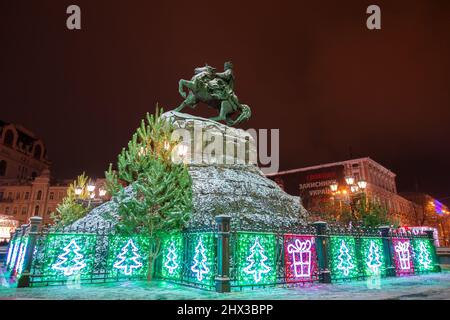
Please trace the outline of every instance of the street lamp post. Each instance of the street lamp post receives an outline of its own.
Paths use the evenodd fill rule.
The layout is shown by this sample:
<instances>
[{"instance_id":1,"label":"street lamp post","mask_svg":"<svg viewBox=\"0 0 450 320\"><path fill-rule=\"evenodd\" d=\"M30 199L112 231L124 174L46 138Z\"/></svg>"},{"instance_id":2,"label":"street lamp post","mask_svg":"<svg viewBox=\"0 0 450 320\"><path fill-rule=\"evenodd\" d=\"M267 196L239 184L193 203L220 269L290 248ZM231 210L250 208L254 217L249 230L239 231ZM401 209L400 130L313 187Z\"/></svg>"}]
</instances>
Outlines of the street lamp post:
<instances>
[{"instance_id":1,"label":"street lamp post","mask_svg":"<svg viewBox=\"0 0 450 320\"><path fill-rule=\"evenodd\" d=\"M352 215L356 218L355 211L356 211L355 206L356 200L363 198L365 199L365 191L367 187L367 182L364 180L355 181L357 180L353 177L348 175L345 179L346 184L340 188L338 183L336 182L330 185L330 188L334 197L336 197L339 201L340 211L340 215L342 215L342 200L346 200L348 197L348 202L347 202L350 206Z\"/></svg>"}]
</instances>

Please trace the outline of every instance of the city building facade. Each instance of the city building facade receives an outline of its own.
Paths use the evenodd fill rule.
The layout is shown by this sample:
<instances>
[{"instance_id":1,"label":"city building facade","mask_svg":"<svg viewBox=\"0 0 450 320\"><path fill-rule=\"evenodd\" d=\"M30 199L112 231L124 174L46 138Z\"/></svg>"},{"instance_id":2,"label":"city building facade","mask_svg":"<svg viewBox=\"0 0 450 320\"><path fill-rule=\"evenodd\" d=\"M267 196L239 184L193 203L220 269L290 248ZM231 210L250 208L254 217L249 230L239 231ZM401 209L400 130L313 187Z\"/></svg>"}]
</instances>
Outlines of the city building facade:
<instances>
[{"instance_id":1,"label":"city building facade","mask_svg":"<svg viewBox=\"0 0 450 320\"><path fill-rule=\"evenodd\" d=\"M428 226L438 228L440 238L448 238L449 225L444 230L438 226L438 214L427 211L423 214L424 209L420 201L414 201L409 197L403 196L397 192L396 179L396 174L371 158L365 157L307 167L284 171L267 175L288 193L301 197L304 207L314 215L314 210L320 210L322 204L329 204L336 193L340 193L341 187L343 193L347 193L346 184L346 178L351 177L357 182L364 181L364 193L368 201L377 203L386 209L389 215L402 226ZM433 197L429 197L421 202L430 204ZM449 216L447 209L442 209L445 217ZM420 219L424 214L426 219ZM336 191L332 190L333 184Z\"/></svg>"},{"instance_id":2,"label":"city building facade","mask_svg":"<svg viewBox=\"0 0 450 320\"><path fill-rule=\"evenodd\" d=\"M20 125L5 122L0 119L0 179L4 181L8 180L12 182L17 181L26 181L34 178L38 176L45 170L50 169L50 163L47 157L47 150L42 140L37 137L34 133Z\"/></svg>"}]
</instances>

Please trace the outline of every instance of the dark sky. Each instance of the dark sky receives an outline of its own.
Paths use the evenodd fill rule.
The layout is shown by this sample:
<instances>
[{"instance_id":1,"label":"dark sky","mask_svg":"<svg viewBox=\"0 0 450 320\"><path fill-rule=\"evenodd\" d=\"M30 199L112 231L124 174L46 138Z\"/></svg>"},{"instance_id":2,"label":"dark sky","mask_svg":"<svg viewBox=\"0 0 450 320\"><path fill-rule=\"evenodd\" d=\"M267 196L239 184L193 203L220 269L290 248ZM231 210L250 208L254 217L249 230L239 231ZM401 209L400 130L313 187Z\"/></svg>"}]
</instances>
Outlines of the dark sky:
<instances>
[{"instance_id":1,"label":"dark sky","mask_svg":"<svg viewBox=\"0 0 450 320\"><path fill-rule=\"evenodd\" d=\"M369 156L396 172L400 191L412 190L417 180L420 189L439 197L450 197L450 35L450 1L269 1L104 1L96 0L46 1L0 0L0 119L24 125L44 139L49 151L53 175L59 178L72 178L84 169L89 175L100 177L109 162L114 161L147 111L153 112L157 101L168 110L183 101L177 92L177 80L192 77L194 67L207 63L221 69L225 60L232 60L235 68L237 94L242 102L251 106L254 115L244 128L281 128L281 170L347 159L351 145L354 157ZM370 31L365 27L366 7L377 3L382 9L382 31ZM82 31L66 30L66 6L78 4L82 11Z\"/></svg>"}]
</instances>

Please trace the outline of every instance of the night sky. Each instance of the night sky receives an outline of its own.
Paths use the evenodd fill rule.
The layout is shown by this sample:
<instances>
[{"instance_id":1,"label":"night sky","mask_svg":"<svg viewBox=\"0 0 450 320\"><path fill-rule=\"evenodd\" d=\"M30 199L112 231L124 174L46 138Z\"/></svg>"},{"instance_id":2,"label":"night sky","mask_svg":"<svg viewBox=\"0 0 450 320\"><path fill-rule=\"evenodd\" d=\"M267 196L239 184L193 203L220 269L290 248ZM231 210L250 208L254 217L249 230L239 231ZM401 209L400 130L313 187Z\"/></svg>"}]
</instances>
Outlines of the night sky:
<instances>
[{"instance_id":1,"label":"night sky","mask_svg":"<svg viewBox=\"0 0 450 320\"><path fill-rule=\"evenodd\" d=\"M177 106L182 100L177 91L178 79L191 79L194 67L210 64L221 70L226 59L233 61L236 78L235 88L240 101L252 107L253 117L243 128L280 128L280 170L349 159L351 146L353 157L369 156L396 173L399 191L420 190L441 198L450 196L450 1L269 1L124 1L0 0L0 120L21 124L35 132L47 145L53 177L71 179L84 170L91 176L101 177L109 162L113 162L147 111L153 112L158 101L166 110ZM82 31L71 31L66 28L66 7L71 4L80 5L82 12ZM382 30L371 31L366 28L366 7L377 3L382 9ZM213 115L204 106L194 112L198 115Z\"/></svg>"}]
</instances>

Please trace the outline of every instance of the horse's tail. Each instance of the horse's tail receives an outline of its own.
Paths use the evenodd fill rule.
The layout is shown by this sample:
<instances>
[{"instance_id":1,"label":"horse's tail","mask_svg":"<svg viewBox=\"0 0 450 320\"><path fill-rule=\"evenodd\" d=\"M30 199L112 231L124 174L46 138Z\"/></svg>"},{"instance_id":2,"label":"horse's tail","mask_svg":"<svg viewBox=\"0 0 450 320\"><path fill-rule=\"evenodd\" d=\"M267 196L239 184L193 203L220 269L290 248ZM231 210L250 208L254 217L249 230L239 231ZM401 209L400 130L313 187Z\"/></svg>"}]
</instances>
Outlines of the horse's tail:
<instances>
[{"instance_id":1,"label":"horse's tail","mask_svg":"<svg viewBox=\"0 0 450 320\"><path fill-rule=\"evenodd\" d=\"M239 116L234 120L230 120L227 124L231 126L235 125L247 120L251 117L251 110L249 106L245 104L242 104L240 105L241 109Z\"/></svg>"}]
</instances>

